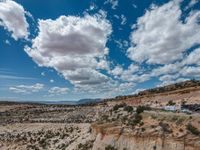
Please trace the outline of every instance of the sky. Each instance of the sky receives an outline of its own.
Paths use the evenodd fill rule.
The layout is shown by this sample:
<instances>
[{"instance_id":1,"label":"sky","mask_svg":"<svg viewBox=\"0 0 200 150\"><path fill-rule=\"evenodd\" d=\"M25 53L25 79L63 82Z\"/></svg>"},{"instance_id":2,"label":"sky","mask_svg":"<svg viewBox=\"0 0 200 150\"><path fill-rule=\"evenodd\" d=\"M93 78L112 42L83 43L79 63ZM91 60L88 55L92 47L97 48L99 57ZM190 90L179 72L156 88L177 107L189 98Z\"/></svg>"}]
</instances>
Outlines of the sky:
<instances>
[{"instance_id":1,"label":"sky","mask_svg":"<svg viewBox=\"0 0 200 150\"><path fill-rule=\"evenodd\" d=\"M200 79L200 0L194 0L129 0L50 0L46 1L36 0L0 0L0 100L35 101L72 101L87 98L108 98L120 95L130 95L146 89L162 86L191 79Z\"/></svg>"}]
</instances>

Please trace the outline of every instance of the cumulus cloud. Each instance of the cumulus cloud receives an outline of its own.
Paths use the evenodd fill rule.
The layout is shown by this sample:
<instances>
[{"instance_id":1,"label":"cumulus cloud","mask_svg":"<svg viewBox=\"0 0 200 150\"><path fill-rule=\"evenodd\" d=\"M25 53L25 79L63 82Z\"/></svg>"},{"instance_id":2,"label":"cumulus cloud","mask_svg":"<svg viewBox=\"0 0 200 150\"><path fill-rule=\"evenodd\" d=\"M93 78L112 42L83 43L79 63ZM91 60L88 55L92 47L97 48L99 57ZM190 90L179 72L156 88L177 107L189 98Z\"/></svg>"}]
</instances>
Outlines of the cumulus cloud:
<instances>
[{"instance_id":1,"label":"cumulus cloud","mask_svg":"<svg viewBox=\"0 0 200 150\"><path fill-rule=\"evenodd\" d=\"M183 61L182 63L188 65L196 64L200 65L200 48L198 48L196 49L189 54Z\"/></svg>"},{"instance_id":2,"label":"cumulus cloud","mask_svg":"<svg viewBox=\"0 0 200 150\"><path fill-rule=\"evenodd\" d=\"M69 81L76 86L84 85L97 84L108 81L108 77L97 70L106 69L108 65L106 58L108 54L108 49L106 45L107 40L112 31L112 28L109 21L105 19L105 14L97 14L93 16L87 15L83 17L65 16L61 16L55 20L50 19L44 20L39 20L38 25L39 31L38 35L32 42L32 47L26 47L25 50L30 57L40 66L51 67L53 68L63 75L63 77Z\"/></svg>"},{"instance_id":3,"label":"cumulus cloud","mask_svg":"<svg viewBox=\"0 0 200 150\"><path fill-rule=\"evenodd\" d=\"M152 70L151 75L153 76L157 76L169 74L173 74L178 72L182 67L182 64L180 63L175 63L173 64L167 64L156 68Z\"/></svg>"},{"instance_id":4,"label":"cumulus cloud","mask_svg":"<svg viewBox=\"0 0 200 150\"><path fill-rule=\"evenodd\" d=\"M41 91L44 87L44 84L37 83L33 85L21 85L10 87L9 90L15 93L28 94L37 92Z\"/></svg>"},{"instance_id":5,"label":"cumulus cloud","mask_svg":"<svg viewBox=\"0 0 200 150\"><path fill-rule=\"evenodd\" d=\"M162 84L158 84L157 87L160 87L172 84L185 81L189 80L189 78L174 78L173 75L171 80L164 80L160 83Z\"/></svg>"},{"instance_id":6,"label":"cumulus cloud","mask_svg":"<svg viewBox=\"0 0 200 150\"><path fill-rule=\"evenodd\" d=\"M180 73L182 76L191 77L200 77L200 67L189 66L185 66L180 72Z\"/></svg>"},{"instance_id":7,"label":"cumulus cloud","mask_svg":"<svg viewBox=\"0 0 200 150\"><path fill-rule=\"evenodd\" d=\"M51 96L60 95L68 94L66 93L70 90L68 88L58 87L53 87L49 89L48 92L49 92Z\"/></svg>"},{"instance_id":8,"label":"cumulus cloud","mask_svg":"<svg viewBox=\"0 0 200 150\"><path fill-rule=\"evenodd\" d=\"M2 0L4 1L0 1L0 26L2 26L10 32L12 33L12 37L16 40L17 40L20 38L28 38L29 33L28 30L29 25L28 24L25 16L26 12L22 6L14 1L10 0Z\"/></svg>"},{"instance_id":9,"label":"cumulus cloud","mask_svg":"<svg viewBox=\"0 0 200 150\"><path fill-rule=\"evenodd\" d=\"M135 82L133 83L143 82L149 80L151 76L149 75L151 74L139 74L142 69L137 65L133 64L132 64L126 69L124 69L120 66L119 65L117 66L109 72L110 74L114 75L114 77L123 80L121 81L130 82Z\"/></svg>"},{"instance_id":10,"label":"cumulus cloud","mask_svg":"<svg viewBox=\"0 0 200 150\"><path fill-rule=\"evenodd\" d=\"M132 45L128 50L128 56L133 60L139 62L145 62L149 64L167 64L172 63L183 58L183 54L186 50L190 48L196 44L200 44L200 26L198 22L200 15L200 11L192 11L184 20L181 20L182 14L180 7L180 2L175 0L167 3L159 7L159 6L152 5L152 8L146 12L143 16L138 19L136 25L134 25L134 30L131 35L131 39Z\"/></svg>"}]
</instances>

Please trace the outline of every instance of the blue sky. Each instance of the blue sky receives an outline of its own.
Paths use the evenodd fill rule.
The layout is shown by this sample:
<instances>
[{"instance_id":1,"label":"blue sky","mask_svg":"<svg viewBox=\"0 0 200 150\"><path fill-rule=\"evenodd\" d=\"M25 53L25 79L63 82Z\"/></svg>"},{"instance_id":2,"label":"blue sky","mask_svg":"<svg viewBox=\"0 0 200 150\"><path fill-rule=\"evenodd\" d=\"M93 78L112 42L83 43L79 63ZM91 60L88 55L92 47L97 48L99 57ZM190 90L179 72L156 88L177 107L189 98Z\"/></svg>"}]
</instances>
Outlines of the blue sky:
<instances>
[{"instance_id":1,"label":"blue sky","mask_svg":"<svg viewBox=\"0 0 200 150\"><path fill-rule=\"evenodd\" d=\"M57 101L68 100L76 100L84 98L98 98L113 97L119 95L133 94L141 90L169 84L194 78L199 80L200 74L200 0L152 0L147 1L135 0L108 0L104 1L100 0L60 0L51 0L47 1L35 0L0 0L0 100L23 100L34 101L53 100Z\"/></svg>"}]
</instances>

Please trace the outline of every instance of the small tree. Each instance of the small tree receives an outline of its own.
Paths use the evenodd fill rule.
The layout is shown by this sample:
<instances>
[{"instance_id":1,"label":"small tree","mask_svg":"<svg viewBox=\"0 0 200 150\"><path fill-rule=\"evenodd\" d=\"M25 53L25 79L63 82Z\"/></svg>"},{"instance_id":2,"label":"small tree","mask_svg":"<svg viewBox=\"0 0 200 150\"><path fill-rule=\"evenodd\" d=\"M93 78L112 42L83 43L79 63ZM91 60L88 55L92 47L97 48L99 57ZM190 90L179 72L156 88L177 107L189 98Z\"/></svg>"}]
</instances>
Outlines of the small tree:
<instances>
[{"instance_id":1,"label":"small tree","mask_svg":"<svg viewBox=\"0 0 200 150\"><path fill-rule=\"evenodd\" d=\"M124 109L124 111L131 112L133 111L133 107L131 106L125 106Z\"/></svg>"},{"instance_id":2,"label":"small tree","mask_svg":"<svg viewBox=\"0 0 200 150\"><path fill-rule=\"evenodd\" d=\"M122 104L117 104L114 106L113 107L113 111L117 111L118 109L123 107L127 105L124 103L120 103Z\"/></svg>"},{"instance_id":3,"label":"small tree","mask_svg":"<svg viewBox=\"0 0 200 150\"><path fill-rule=\"evenodd\" d=\"M176 104L176 103L171 100L169 101L168 101L167 105L170 106L172 106Z\"/></svg>"},{"instance_id":4,"label":"small tree","mask_svg":"<svg viewBox=\"0 0 200 150\"><path fill-rule=\"evenodd\" d=\"M139 114L143 112L144 112L145 108L144 106L138 106L136 110L136 113Z\"/></svg>"}]
</instances>

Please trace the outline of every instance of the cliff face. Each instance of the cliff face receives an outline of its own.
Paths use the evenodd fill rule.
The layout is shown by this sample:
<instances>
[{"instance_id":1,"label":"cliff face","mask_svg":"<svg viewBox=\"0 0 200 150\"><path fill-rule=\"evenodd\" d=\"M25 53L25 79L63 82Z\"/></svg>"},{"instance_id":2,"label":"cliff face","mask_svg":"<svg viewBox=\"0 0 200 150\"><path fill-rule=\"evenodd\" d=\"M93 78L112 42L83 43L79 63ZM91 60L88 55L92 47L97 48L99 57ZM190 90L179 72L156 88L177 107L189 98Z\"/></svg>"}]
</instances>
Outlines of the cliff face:
<instances>
[{"instance_id":1,"label":"cliff face","mask_svg":"<svg viewBox=\"0 0 200 150\"><path fill-rule=\"evenodd\" d=\"M123 128L117 127L113 127L113 128L109 126L106 130L106 128L102 129L101 127L94 126L96 127L93 127L94 135L96 135L96 137L92 150L104 150L109 146L116 149L117 150L199 150L200 148L200 142L199 140L189 136L182 137L178 138L174 138L167 135L160 134L160 135L152 133L146 134L136 134L134 131L130 132L122 131Z\"/></svg>"},{"instance_id":2,"label":"cliff face","mask_svg":"<svg viewBox=\"0 0 200 150\"><path fill-rule=\"evenodd\" d=\"M102 135L100 134L98 134L95 142L93 148L93 150L104 149L107 145L111 145L119 150L125 150L123 149L130 150L184 150L184 144L183 142L175 141L172 139L165 139L163 142L163 139L159 137L155 138L156 137L130 137L122 135L118 138L114 135L106 135L102 140ZM190 148L191 150L195 150L195 148ZM189 148L185 148L187 149L189 150Z\"/></svg>"}]
</instances>

